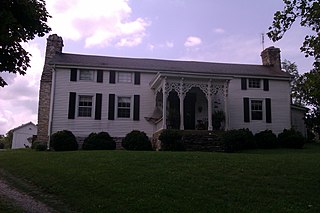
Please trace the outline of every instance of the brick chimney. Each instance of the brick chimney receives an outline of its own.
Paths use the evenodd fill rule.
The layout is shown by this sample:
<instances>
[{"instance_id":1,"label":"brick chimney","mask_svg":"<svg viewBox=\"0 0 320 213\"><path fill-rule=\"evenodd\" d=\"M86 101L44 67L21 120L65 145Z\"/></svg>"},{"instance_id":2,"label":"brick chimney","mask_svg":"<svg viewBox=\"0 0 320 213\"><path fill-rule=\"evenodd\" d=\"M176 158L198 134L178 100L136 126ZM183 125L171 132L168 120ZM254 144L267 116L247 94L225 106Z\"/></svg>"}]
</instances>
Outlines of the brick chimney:
<instances>
[{"instance_id":1,"label":"brick chimney","mask_svg":"<svg viewBox=\"0 0 320 213\"><path fill-rule=\"evenodd\" d=\"M275 48L274 46L271 46L262 51L261 56L262 60L262 64L265 66L271 66L277 69L281 70L281 63L280 52L281 52L279 48Z\"/></svg>"},{"instance_id":2,"label":"brick chimney","mask_svg":"<svg viewBox=\"0 0 320 213\"><path fill-rule=\"evenodd\" d=\"M53 69L52 65L49 65L50 60L56 55L62 53L63 43L63 39L56 34L52 34L47 38L47 42L44 66L40 82L39 100L38 113L38 127L37 140L45 142L48 141L48 129L50 109L51 88L52 82L52 69Z\"/></svg>"}]
</instances>

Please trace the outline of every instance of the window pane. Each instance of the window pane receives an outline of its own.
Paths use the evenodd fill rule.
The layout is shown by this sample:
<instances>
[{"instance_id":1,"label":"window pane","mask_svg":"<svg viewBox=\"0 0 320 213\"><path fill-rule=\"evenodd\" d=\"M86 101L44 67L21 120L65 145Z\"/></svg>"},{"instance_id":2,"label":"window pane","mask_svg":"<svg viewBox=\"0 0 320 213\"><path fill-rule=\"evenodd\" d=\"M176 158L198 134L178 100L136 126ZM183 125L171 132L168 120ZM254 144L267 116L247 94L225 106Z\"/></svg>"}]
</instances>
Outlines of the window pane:
<instances>
[{"instance_id":1,"label":"window pane","mask_svg":"<svg viewBox=\"0 0 320 213\"><path fill-rule=\"evenodd\" d=\"M131 83L132 81L132 73L124 72L118 72L118 82L121 83Z\"/></svg>"},{"instance_id":2,"label":"window pane","mask_svg":"<svg viewBox=\"0 0 320 213\"><path fill-rule=\"evenodd\" d=\"M93 97L91 96L79 96L78 115L80 117L91 117L92 113L92 101Z\"/></svg>"},{"instance_id":3,"label":"window pane","mask_svg":"<svg viewBox=\"0 0 320 213\"><path fill-rule=\"evenodd\" d=\"M258 100L252 100L251 103L251 119L254 120L262 120L263 115L262 106L262 101Z\"/></svg>"},{"instance_id":4,"label":"window pane","mask_svg":"<svg viewBox=\"0 0 320 213\"><path fill-rule=\"evenodd\" d=\"M131 98L129 97L118 97L118 117L121 118L130 118L130 114Z\"/></svg>"},{"instance_id":5,"label":"window pane","mask_svg":"<svg viewBox=\"0 0 320 213\"><path fill-rule=\"evenodd\" d=\"M87 80L92 81L93 79L93 71L89 70L80 70L80 73L79 80Z\"/></svg>"},{"instance_id":6,"label":"window pane","mask_svg":"<svg viewBox=\"0 0 320 213\"><path fill-rule=\"evenodd\" d=\"M260 79L249 79L249 88L260 88Z\"/></svg>"}]
</instances>

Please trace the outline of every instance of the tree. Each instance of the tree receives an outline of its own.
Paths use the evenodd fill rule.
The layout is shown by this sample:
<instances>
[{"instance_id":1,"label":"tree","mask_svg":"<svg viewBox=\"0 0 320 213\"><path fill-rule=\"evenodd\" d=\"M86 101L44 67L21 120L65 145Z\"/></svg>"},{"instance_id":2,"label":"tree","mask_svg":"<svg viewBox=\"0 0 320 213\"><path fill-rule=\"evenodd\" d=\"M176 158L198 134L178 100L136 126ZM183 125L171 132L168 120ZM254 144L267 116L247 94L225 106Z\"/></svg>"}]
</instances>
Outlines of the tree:
<instances>
[{"instance_id":1,"label":"tree","mask_svg":"<svg viewBox=\"0 0 320 213\"><path fill-rule=\"evenodd\" d=\"M283 0L285 4L283 11L277 11L274 15L274 19L272 24L269 28L268 37L274 41L274 42L280 40L284 35L291 27L296 20L300 18L300 24L302 27L306 27L310 29L314 32L314 34L306 36L302 46L300 50L305 53L306 58L310 56L315 58L314 66L319 69L320 63L320 5L319 0Z\"/></svg>"},{"instance_id":2,"label":"tree","mask_svg":"<svg viewBox=\"0 0 320 213\"><path fill-rule=\"evenodd\" d=\"M306 122L308 126L319 133L320 133L320 4L319 0L282 0L285 4L283 11L277 11L274 15L274 19L272 24L269 28L269 32L267 34L272 41L277 41L283 38L284 35L299 18L301 27L306 27L310 29L312 33L306 36L302 46L300 50L304 53L306 57L314 57L314 69L309 72L302 75L297 82L297 87L300 92L301 101L312 108L311 112L307 114Z\"/></svg>"},{"instance_id":3,"label":"tree","mask_svg":"<svg viewBox=\"0 0 320 213\"><path fill-rule=\"evenodd\" d=\"M300 78L300 77L297 66L295 63L285 59L281 64L282 64L282 69L283 69L292 76L292 79L290 83L291 87L291 94L292 100L294 104L302 105L302 100L300 88L298 86Z\"/></svg>"},{"instance_id":4,"label":"tree","mask_svg":"<svg viewBox=\"0 0 320 213\"><path fill-rule=\"evenodd\" d=\"M21 42L26 42L33 39L37 36L42 37L52 29L46 24L47 20L50 16L45 7L45 0L0 0L0 18L1 22L0 27L0 72L19 73L20 75L24 75L28 67L30 67L30 54L21 46ZM0 86L3 87L8 84L4 80L0 75Z\"/></svg>"}]
</instances>

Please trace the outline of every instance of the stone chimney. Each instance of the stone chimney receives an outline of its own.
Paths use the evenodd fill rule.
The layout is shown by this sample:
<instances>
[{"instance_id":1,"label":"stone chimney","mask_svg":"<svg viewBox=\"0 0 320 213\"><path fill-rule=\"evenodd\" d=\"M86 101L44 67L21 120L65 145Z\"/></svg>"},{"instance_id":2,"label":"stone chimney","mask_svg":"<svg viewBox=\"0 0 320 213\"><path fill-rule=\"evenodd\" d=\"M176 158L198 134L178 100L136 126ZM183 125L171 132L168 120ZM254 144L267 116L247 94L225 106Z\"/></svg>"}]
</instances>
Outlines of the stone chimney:
<instances>
[{"instance_id":1,"label":"stone chimney","mask_svg":"<svg viewBox=\"0 0 320 213\"><path fill-rule=\"evenodd\" d=\"M262 51L261 56L262 60L262 64L265 66L271 66L277 69L281 70L281 66L280 49L278 48L273 47L275 46L271 46Z\"/></svg>"},{"instance_id":2,"label":"stone chimney","mask_svg":"<svg viewBox=\"0 0 320 213\"><path fill-rule=\"evenodd\" d=\"M63 39L56 34L52 34L47 38L47 42L44 66L40 82L39 100L38 113L38 127L37 140L45 142L48 141L48 129L50 109L51 88L52 82L52 69L53 69L52 65L49 65L50 60L56 55L62 53L63 43Z\"/></svg>"}]
</instances>

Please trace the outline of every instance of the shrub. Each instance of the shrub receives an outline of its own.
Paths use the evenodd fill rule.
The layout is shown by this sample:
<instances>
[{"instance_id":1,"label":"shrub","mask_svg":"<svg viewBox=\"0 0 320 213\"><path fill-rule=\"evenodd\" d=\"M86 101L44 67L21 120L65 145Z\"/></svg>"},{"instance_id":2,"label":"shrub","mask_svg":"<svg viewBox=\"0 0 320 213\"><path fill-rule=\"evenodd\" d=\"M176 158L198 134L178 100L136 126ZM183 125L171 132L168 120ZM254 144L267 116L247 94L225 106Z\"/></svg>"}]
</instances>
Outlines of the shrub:
<instances>
[{"instance_id":1,"label":"shrub","mask_svg":"<svg viewBox=\"0 0 320 213\"><path fill-rule=\"evenodd\" d=\"M61 131L59 131L51 135L50 143L50 147L51 147L56 151L70 151L77 150L78 148L78 144L74 135L71 131L65 130Z\"/></svg>"},{"instance_id":2,"label":"shrub","mask_svg":"<svg viewBox=\"0 0 320 213\"><path fill-rule=\"evenodd\" d=\"M283 132L278 135L278 140L281 146L285 148L294 148L299 149L303 148L305 141L305 139L301 133L293 129L288 129L290 130L284 129Z\"/></svg>"},{"instance_id":3,"label":"shrub","mask_svg":"<svg viewBox=\"0 0 320 213\"><path fill-rule=\"evenodd\" d=\"M161 142L161 150L164 151L184 151L185 149L184 145L182 141L182 136L181 132L177 130L167 129L163 131L162 131L159 137L159 139Z\"/></svg>"},{"instance_id":4,"label":"shrub","mask_svg":"<svg viewBox=\"0 0 320 213\"><path fill-rule=\"evenodd\" d=\"M0 149L4 149L4 143L0 142Z\"/></svg>"},{"instance_id":5,"label":"shrub","mask_svg":"<svg viewBox=\"0 0 320 213\"><path fill-rule=\"evenodd\" d=\"M256 133L254 137L255 141L256 144L258 148L267 149L276 148L278 145L277 140L277 136L270 130L265 130L258 133Z\"/></svg>"},{"instance_id":6,"label":"shrub","mask_svg":"<svg viewBox=\"0 0 320 213\"><path fill-rule=\"evenodd\" d=\"M230 130L226 132L223 136L223 142L224 150L227 152L233 152L244 149L248 149L253 148L255 147L254 140L252 132L248 129L240 129L238 130Z\"/></svg>"},{"instance_id":7,"label":"shrub","mask_svg":"<svg viewBox=\"0 0 320 213\"><path fill-rule=\"evenodd\" d=\"M122 141L122 146L127 150L138 150L143 151L152 150L152 146L150 141L146 134L143 132L137 130L133 130L125 136L125 137Z\"/></svg>"},{"instance_id":8,"label":"shrub","mask_svg":"<svg viewBox=\"0 0 320 213\"><path fill-rule=\"evenodd\" d=\"M34 141L32 144L31 148L36 150L37 151L45 151L47 148L47 144L46 142L38 141Z\"/></svg>"},{"instance_id":9,"label":"shrub","mask_svg":"<svg viewBox=\"0 0 320 213\"><path fill-rule=\"evenodd\" d=\"M112 150L116 149L116 144L112 137L106 132L99 132L98 134L96 133L92 133L86 138L85 139L82 146L82 149L87 150Z\"/></svg>"}]
</instances>

